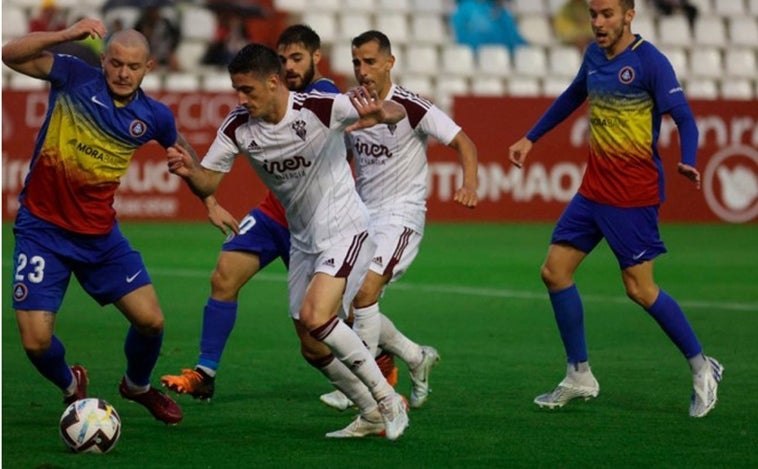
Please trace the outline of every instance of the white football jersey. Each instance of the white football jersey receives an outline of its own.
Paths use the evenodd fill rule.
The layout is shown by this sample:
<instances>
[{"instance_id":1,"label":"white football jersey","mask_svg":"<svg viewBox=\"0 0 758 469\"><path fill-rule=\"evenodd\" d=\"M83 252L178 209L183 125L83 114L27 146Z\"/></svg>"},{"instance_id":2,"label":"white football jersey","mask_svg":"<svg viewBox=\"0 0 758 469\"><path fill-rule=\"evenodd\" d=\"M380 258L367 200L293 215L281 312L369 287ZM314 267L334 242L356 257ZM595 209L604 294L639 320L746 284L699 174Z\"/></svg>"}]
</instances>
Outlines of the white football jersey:
<instances>
[{"instance_id":1,"label":"white football jersey","mask_svg":"<svg viewBox=\"0 0 758 469\"><path fill-rule=\"evenodd\" d=\"M358 113L345 95L313 93L290 93L287 112L282 120L275 124L251 117L243 107L238 107L229 114L218 130L216 138L201 163L207 169L222 172L229 172L237 155L244 154L262 180L284 206L290 231L293 247L307 253L319 253L332 245L335 240L351 237L368 229L368 213L356 190L350 166L346 159L343 128L359 119Z\"/></svg>"},{"instance_id":2,"label":"white football jersey","mask_svg":"<svg viewBox=\"0 0 758 469\"><path fill-rule=\"evenodd\" d=\"M354 156L357 190L370 212L372 224L395 224L412 228L419 233L423 233L426 206L428 170L426 152L429 135L447 146L461 129L451 118L429 101L399 86L393 84L385 100L392 100L404 106L407 116L395 125L380 124L348 134L348 143Z\"/></svg>"}]
</instances>

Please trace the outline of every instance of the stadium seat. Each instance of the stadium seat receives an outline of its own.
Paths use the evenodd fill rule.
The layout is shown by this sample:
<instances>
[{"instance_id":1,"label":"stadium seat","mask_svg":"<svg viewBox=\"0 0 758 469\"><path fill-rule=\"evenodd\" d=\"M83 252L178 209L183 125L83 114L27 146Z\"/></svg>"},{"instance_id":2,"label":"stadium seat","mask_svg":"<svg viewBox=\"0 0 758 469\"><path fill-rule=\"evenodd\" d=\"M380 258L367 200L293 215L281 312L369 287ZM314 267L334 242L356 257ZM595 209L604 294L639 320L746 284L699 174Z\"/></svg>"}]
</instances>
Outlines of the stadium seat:
<instances>
[{"instance_id":1,"label":"stadium seat","mask_svg":"<svg viewBox=\"0 0 758 469\"><path fill-rule=\"evenodd\" d=\"M538 46L523 46L516 49L514 54L513 69L514 73L521 76L534 77L541 77L546 75L547 69L547 59L543 48Z\"/></svg>"},{"instance_id":2,"label":"stadium seat","mask_svg":"<svg viewBox=\"0 0 758 469\"><path fill-rule=\"evenodd\" d=\"M751 84L750 80L732 78L723 80L721 84L721 97L725 99L746 100L750 100L754 98L753 88Z\"/></svg>"},{"instance_id":3,"label":"stadium seat","mask_svg":"<svg viewBox=\"0 0 758 469\"><path fill-rule=\"evenodd\" d=\"M369 30L373 29L373 23L371 15L364 12L343 11L338 14L338 20L339 38L337 41L338 44L342 42L349 42L358 35Z\"/></svg>"},{"instance_id":4,"label":"stadium seat","mask_svg":"<svg viewBox=\"0 0 758 469\"><path fill-rule=\"evenodd\" d=\"M173 92L196 92L200 90L200 82L198 74L189 72L174 72L168 73L164 76L164 88Z\"/></svg>"},{"instance_id":5,"label":"stadium seat","mask_svg":"<svg viewBox=\"0 0 758 469\"><path fill-rule=\"evenodd\" d=\"M339 39L337 27L337 21L333 13L326 11L320 11L309 10L302 15L302 22L315 30L319 35L323 45L329 45Z\"/></svg>"},{"instance_id":6,"label":"stadium seat","mask_svg":"<svg viewBox=\"0 0 758 469\"><path fill-rule=\"evenodd\" d=\"M656 32L656 27L655 20L650 17L636 17L632 24L632 32L636 34L640 34L643 39L655 45L658 45L658 35Z\"/></svg>"},{"instance_id":7,"label":"stadium seat","mask_svg":"<svg viewBox=\"0 0 758 469\"><path fill-rule=\"evenodd\" d=\"M745 46L754 48L758 48L758 19L751 17L736 17L728 19L728 25L730 42L732 45Z\"/></svg>"},{"instance_id":8,"label":"stadium seat","mask_svg":"<svg viewBox=\"0 0 758 469\"><path fill-rule=\"evenodd\" d=\"M505 85L502 79L496 76L478 76L471 81L471 94L477 96L500 96L505 94Z\"/></svg>"},{"instance_id":9,"label":"stadium seat","mask_svg":"<svg viewBox=\"0 0 758 469\"><path fill-rule=\"evenodd\" d=\"M527 77L511 77L508 81L507 91L508 95L516 97L540 97L542 92L540 83L537 78Z\"/></svg>"},{"instance_id":10,"label":"stadium seat","mask_svg":"<svg viewBox=\"0 0 758 469\"><path fill-rule=\"evenodd\" d=\"M528 14L542 15L545 16L549 15L549 10L544 1L545 0L512 0L510 3L512 12L517 16Z\"/></svg>"},{"instance_id":11,"label":"stadium seat","mask_svg":"<svg viewBox=\"0 0 758 469\"><path fill-rule=\"evenodd\" d=\"M349 42L344 41L332 45L329 52L329 62L331 70L337 73L350 76L353 76L352 56L351 52L352 48Z\"/></svg>"},{"instance_id":12,"label":"stadium seat","mask_svg":"<svg viewBox=\"0 0 758 469\"><path fill-rule=\"evenodd\" d=\"M217 72L206 74L202 82L202 89L211 92L225 92L232 93L233 90L230 77L228 73L224 71L217 71Z\"/></svg>"},{"instance_id":13,"label":"stadium seat","mask_svg":"<svg viewBox=\"0 0 758 469\"><path fill-rule=\"evenodd\" d=\"M129 6L122 6L120 7L114 7L107 10L103 16L103 21L108 29L113 29L117 20L120 21L123 28L131 28L135 25L141 13L140 8Z\"/></svg>"},{"instance_id":14,"label":"stadium seat","mask_svg":"<svg viewBox=\"0 0 758 469\"><path fill-rule=\"evenodd\" d=\"M570 84L572 79L568 77L549 76L544 79L542 90L544 96L553 97L557 96L564 92Z\"/></svg>"},{"instance_id":15,"label":"stadium seat","mask_svg":"<svg viewBox=\"0 0 758 469\"><path fill-rule=\"evenodd\" d=\"M407 62L403 68L407 72L415 74L432 74L436 73L439 67L439 58L437 48L432 45L410 45L406 50L405 58Z\"/></svg>"},{"instance_id":16,"label":"stadium seat","mask_svg":"<svg viewBox=\"0 0 758 469\"><path fill-rule=\"evenodd\" d=\"M658 20L658 42L661 45L687 47L691 46L693 41L690 27L686 18L682 15L676 15L672 16L667 16L663 17Z\"/></svg>"},{"instance_id":17,"label":"stadium seat","mask_svg":"<svg viewBox=\"0 0 758 469\"><path fill-rule=\"evenodd\" d=\"M410 36L408 20L405 14L401 12L391 11L378 11L375 16L376 29L384 33L389 37L392 44L405 45L408 41Z\"/></svg>"},{"instance_id":18,"label":"stadium seat","mask_svg":"<svg viewBox=\"0 0 758 469\"><path fill-rule=\"evenodd\" d=\"M28 19L23 9L13 5L7 5L3 4L2 11L2 37L4 44L8 40L26 35L28 32Z\"/></svg>"},{"instance_id":19,"label":"stadium seat","mask_svg":"<svg viewBox=\"0 0 758 469\"><path fill-rule=\"evenodd\" d=\"M276 10L283 11L295 14L301 14L305 12L308 8L309 0L273 0L273 5Z\"/></svg>"},{"instance_id":20,"label":"stadium seat","mask_svg":"<svg viewBox=\"0 0 758 469\"><path fill-rule=\"evenodd\" d=\"M744 0L715 0L713 3L715 14L725 17L744 17L747 13Z\"/></svg>"},{"instance_id":21,"label":"stadium seat","mask_svg":"<svg viewBox=\"0 0 758 469\"><path fill-rule=\"evenodd\" d=\"M450 37L443 16L434 14L414 14L411 18L411 38L414 43L430 43L439 45L450 41Z\"/></svg>"},{"instance_id":22,"label":"stadium seat","mask_svg":"<svg viewBox=\"0 0 758 469\"><path fill-rule=\"evenodd\" d=\"M419 95L428 99L433 99L435 90L432 80L428 75L417 75L401 75L398 83L405 88Z\"/></svg>"},{"instance_id":23,"label":"stadium seat","mask_svg":"<svg viewBox=\"0 0 758 469\"><path fill-rule=\"evenodd\" d=\"M341 0L340 11L345 12L356 12L373 13L377 11L376 0Z\"/></svg>"},{"instance_id":24,"label":"stadium seat","mask_svg":"<svg viewBox=\"0 0 758 469\"><path fill-rule=\"evenodd\" d=\"M526 14L519 16L517 21L518 25L518 29L528 44L545 46L549 46L556 43L553 32L553 28L547 15L543 14Z\"/></svg>"},{"instance_id":25,"label":"stadium seat","mask_svg":"<svg viewBox=\"0 0 758 469\"><path fill-rule=\"evenodd\" d=\"M554 46L549 49L548 55L549 73L556 76L573 78L577 74L582 62L582 58L580 53L577 48L569 46Z\"/></svg>"},{"instance_id":26,"label":"stadium seat","mask_svg":"<svg viewBox=\"0 0 758 469\"><path fill-rule=\"evenodd\" d=\"M738 48L736 49L730 49L725 52L725 71L727 77L754 79L758 76L758 65L756 57L756 50L749 48Z\"/></svg>"},{"instance_id":27,"label":"stadium seat","mask_svg":"<svg viewBox=\"0 0 758 469\"><path fill-rule=\"evenodd\" d=\"M44 90L48 89L48 82L19 73L14 73L9 76L10 80L10 88L16 90L31 91Z\"/></svg>"},{"instance_id":28,"label":"stadium seat","mask_svg":"<svg viewBox=\"0 0 758 469\"><path fill-rule=\"evenodd\" d=\"M413 9L410 0L377 0L377 8L376 12L378 16L379 15L392 12L406 14Z\"/></svg>"},{"instance_id":29,"label":"stadium seat","mask_svg":"<svg viewBox=\"0 0 758 469\"><path fill-rule=\"evenodd\" d=\"M163 82L163 75L159 72L153 72L145 75L142 82L141 87L146 93L150 94L154 92L162 91L164 87Z\"/></svg>"},{"instance_id":30,"label":"stadium seat","mask_svg":"<svg viewBox=\"0 0 758 469\"><path fill-rule=\"evenodd\" d=\"M182 40L193 40L209 42L213 40L216 34L217 20L215 14L206 8L188 6L181 12L180 23L182 35Z\"/></svg>"},{"instance_id":31,"label":"stadium seat","mask_svg":"<svg viewBox=\"0 0 758 469\"><path fill-rule=\"evenodd\" d=\"M473 50L469 46L458 44L448 44L442 47L441 57L442 73L446 75L469 77L475 73L475 58Z\"/></svg>"},{"instance_id":32,"label":"stadium seat","mask_svg":"<svg viewBox=\"0 0 758 469\"><path fill-rule=\"evenodd\" d=\"M692 51L690 55L690 65L689 74L693 77L703 77L716 79L720 78L723 70L723 63L720 51L715 48L699 48Z\"/></svg>"},{"instance_id":33,"label":"stadium seat","mask_svg":"<svg viewBox=\"0 0 758 469\"><path fill-rule=\"evenodd\" d=\"M448 2L445 0L411 0L411 9L414 13L427 13L437 15L442 17L450 13L450 8Z\"/></svg>"},{"instance_id":34,"label":"stadium seat","mask_svg":"<svg viewBox=\"0 0 758 469\"><path fill-rule=\"evenodd\" d=\"M688 97L694 99L706 99L710 100L717 99L719 96L718 88L714 80L705 78L695 78L687 81L684 86L685 91Z\"/></svg>"},{"instance_id":35,"label":"stadium seat","mask_svg":"<svg viewBox=\"0 0 758 469\"><path fill-rule=\"evenodd\" d=\"M694 25L693 37L695 46L706 46L725 47L727 43L726 27L722 18L715 16L704 16L700 14Z\"/></svg>"},{"instance_id":36,"label":"stadium seat","mask_svg":"<svg viewBox=\"0 0 758 469\"><path fill-rule=\"evenodd\" d=\"M198 40L187 40L181 41L177 47L176 54L180 69L190 71L195 69L200 63L207 50L208 45L206 41Z\"/></svg>"},{"instance_id":37,"label":"stadium seat","mask_svg":"<svg viewBox=\"0 0 758 469\"><path fill-rule=\"evenodd\" d=\"M667 57L675 71L677 76L680 80L687 77L689 72L688 57L686 50L682 47L666 46L662 46L658 49Z\"/></svg>"},{"instance_id":38,"label":"stadium seat","mask_svg":"<svg viewBox=\"0 0 758 469\"><path fill-rule=\"evenodd\" d=\"M465 78L440 75L436 81L435 92L435 102L443 111L450 113L452 110L453 98L456 96L465 96L470 94L470 91L468 82Z\"/></svg>"},{"instance_id":39,"label":"stadium seat","mask_svg":"<svg viewBox=\"0 0 758 469\"><path fill-rule=\"evenodd\" d=\"M478 74L500 77L505 77L511 74L511 59L509 51L505 46L497 45L481 45L477 51L477 70Z\"/></svg>"}]
</instances>

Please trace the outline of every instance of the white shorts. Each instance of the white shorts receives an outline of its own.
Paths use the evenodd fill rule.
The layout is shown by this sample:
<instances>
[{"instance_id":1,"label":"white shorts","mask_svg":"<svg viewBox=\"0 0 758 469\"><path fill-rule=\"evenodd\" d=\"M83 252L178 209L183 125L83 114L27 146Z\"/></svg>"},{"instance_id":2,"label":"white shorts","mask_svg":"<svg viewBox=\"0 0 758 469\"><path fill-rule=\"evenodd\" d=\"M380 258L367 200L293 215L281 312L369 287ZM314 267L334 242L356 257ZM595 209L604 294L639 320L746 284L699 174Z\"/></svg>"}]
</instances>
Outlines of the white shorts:
<instances>
[{"instance_id":1,"label":"white shorts","mask_svg":"<svg viewBox=\"0 0 758 469\"><path fill-rule=\"evenodd\" d=\"M319 253L306 253L293 247L291 252L288 277L289 307L290 316L294 319L299 320L299 315L307 288L315 273L320 272L325 273L333 277L346 278L346 285L342 300L342 309L339 315L343 316L345 311L349 311L353 299L358 292L368 271L376 245L366 231L353 237L337 241L328 249Z\"/></svg>"},{"instance_id":2,"label":"white shorts","mask_svg":"<svg viewBox=\"0 0 758 469\"><path fill-rule=\"evenodd\" d=\"M419 252L420 245L423 235L408 227L397 225L372 226L372 234L377 245L370 267L372 271L382 276L391 274L390 283L401 277L407 270Z\"/></svg>"}]
</instances>

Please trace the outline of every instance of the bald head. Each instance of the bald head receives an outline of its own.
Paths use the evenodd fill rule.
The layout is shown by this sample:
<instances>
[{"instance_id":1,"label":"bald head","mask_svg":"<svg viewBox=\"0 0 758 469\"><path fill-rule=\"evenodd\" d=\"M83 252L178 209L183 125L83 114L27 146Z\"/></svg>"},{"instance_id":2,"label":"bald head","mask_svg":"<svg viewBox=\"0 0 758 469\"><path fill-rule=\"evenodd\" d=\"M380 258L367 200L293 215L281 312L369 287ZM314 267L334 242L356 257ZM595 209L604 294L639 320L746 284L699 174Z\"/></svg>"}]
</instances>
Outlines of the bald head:
<instances>
[{"instance_id":1,"label":"bald head","mask_svg":"<svg viewBox=\"0 0 758 469\"><path fill-rule=\"evenodd\" d=\"M143 34L133 29L126 29L117 32L112 35L108 41L106 48L106 53L110 52L113 47L135 48L144 51L146 59L150 54L150 46L148 41Z\"/></svg>"}]
</instances>

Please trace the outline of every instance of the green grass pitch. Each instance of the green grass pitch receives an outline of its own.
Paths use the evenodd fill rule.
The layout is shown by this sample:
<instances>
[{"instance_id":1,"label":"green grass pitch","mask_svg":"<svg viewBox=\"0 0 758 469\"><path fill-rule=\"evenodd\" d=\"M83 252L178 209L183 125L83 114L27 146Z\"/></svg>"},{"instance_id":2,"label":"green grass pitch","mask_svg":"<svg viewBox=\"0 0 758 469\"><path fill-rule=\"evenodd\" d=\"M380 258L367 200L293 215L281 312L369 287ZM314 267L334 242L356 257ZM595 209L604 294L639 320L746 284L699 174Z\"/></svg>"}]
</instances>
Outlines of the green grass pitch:
<instances>
[{"instance_id":1,"label":"green grass pitch","mask_svg":"<svg viewBox=\"0 0 758 469\"><path fill-rule=\"evenodd\" d=\"M412 340L437 347L443 358L429 379L433 390L426 407L410 412L411 425L403 437L394 443L381 438L333 441L322 435L349 424L355 413L331 411L317 397L331 386L300 357L298 343L286 311L286 272L280 264L270 266L242 290L237 323L219 369L216 398L209 404L178 396L186 417L179 425L168 427L153 419L143 408L121 399L116 388L124 370L123 339L128 324L113 307L99 308L73 280L58 319L56 331L66 346L68 361L85 364L90 374L90 394L112 402L122 417L123 435L114 451L106 455L75 455L66 451L56 432L63 406L58 391L35 371L23 353L10 303L13 239L10 223L3 224L2 407L2 468L254 468L351 467L468 468L521 467L530 468L619 467L758 468L758 228L754 225L663 225L662 233L670 252L655 264L658 283L680 301L707 351L724 363L725 372L716 409L703 420L687 416L691 379L686 362L646 313L626 299L616 264L604 243L582 265L576 279L584 298L590 359L602 389L598 400L577 402L555 411L537 409L531 399L555 386L564 374L564 354L539 274L552 224L430 224L418 258L406 276L387 290L381 308ZM203 307L222 236L208 224L145 224L130 222L121 226L135 247L142 252L155 284L166 318L165 342L153 379L195 365ZM400 391L407 394L411 383L401 362Z\"/></svg>"}]
</instances>

